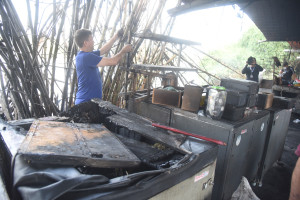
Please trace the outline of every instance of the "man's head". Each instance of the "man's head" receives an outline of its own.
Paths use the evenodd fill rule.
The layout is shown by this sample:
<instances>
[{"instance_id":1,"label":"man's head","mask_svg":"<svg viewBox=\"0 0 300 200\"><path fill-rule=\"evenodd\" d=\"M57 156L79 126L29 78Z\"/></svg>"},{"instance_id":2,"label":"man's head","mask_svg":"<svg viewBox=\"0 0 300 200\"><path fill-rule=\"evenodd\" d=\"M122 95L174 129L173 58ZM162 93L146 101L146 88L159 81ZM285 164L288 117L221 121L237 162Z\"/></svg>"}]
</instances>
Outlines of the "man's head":
<instances>
[{"instance_id":1,"label":"man's head","mask_svg":"<svg viewBox=\"0 0 300 200\"><path fill-rule=\"evenodd\" d=\"M256 58L254 56L253 59L254 64L256 64Z\"/></svg>"},{"instance_id":2,"label":"man's head","mask_svg":"<svg viewBox=\"0 0 300 200\"><path fill-rule=\"evenodd\" d=\"M286 62L283 62L283 67L288 67L288 62L284 61Z\"/></svg>"},{"instance_id":3,"label":"man's head","mask_svg":"<svg viewBox=\"0 0 300 200\"><path fill-rule=\"evenodd\" d=\"M256 63L256 59L254 57L250 56L247 61L247 64L250 65L255 64Z\"/></svg>"},{"instance_id":4,"label":"man's head","mask_svg":"<svg viewBox=\"0 0 300 200\"><path fill-rule=\"evenodd\" d=\"M94 50L93 49L94 43L91 30L86 29L80 29L75 32L75 37L74 35L75 42L80 49L84 49L90 51Z\"/></svg>"}]
</instances>

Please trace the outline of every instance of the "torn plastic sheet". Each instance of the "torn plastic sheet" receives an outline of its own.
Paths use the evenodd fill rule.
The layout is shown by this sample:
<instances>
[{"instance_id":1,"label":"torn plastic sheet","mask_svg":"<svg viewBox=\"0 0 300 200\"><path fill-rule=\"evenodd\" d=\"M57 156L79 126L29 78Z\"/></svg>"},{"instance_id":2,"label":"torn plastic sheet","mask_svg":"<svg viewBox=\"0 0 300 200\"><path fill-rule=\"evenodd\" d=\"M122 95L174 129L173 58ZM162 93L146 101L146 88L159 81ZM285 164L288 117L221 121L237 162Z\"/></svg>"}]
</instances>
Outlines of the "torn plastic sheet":
<instances>
[{"instance_id":1,"label":"torn plastic sheet","mask_svg":"<svg viewBox=\"0 0 300 200\"><path fill-rule=\"evenodd\" d=\"M197 148L198 153L193 153L185 155L182 159L170 167L165 169L145 171L139 172L124 176L117 177L109 179L104 175L99 174L95 175L81 174L76 168L65 166L49 164L30 163L26 162L22 155L16 155L13 164L13 195L20 195L19 197L15 196L14 199L35 200L70 199L75 200L98 199L148 199L153 196L192 176L198 172L203 168L209 165L215 161L218 147L205 142L210 148L206 148L199 154L199 148ZM193 144L189 147L192 148Z\"/></svg>"},{"instance_id":2,"label":"torn plastic sheet","mask_svg":"<svg viewBox=\"0 0 300 200\"><path fill-rule=\"evenodd\" d=\"M89 199L102 198L109 199L108 195L117 199L120 198L113 197L120 195L126 197L126 193L131 193L123 189L125 187L134 187L136 191L143 187L143 182L147 182L147 179L150 179L159 174L182 167L180 163L172 168L168 169L155 170L137 173L130 175L109 179L102 175L91 175L81 174L79 171L72 167L53 166L44 164L32 164L26 162L22 157L22 155L17 155L14 160L14 187L21 194L21 198L25 200L37 200L44 199L42 200L59 199ZM187 162L196 158L193 156L189 156L184 158Z\"/></svg>"}]
</instances>

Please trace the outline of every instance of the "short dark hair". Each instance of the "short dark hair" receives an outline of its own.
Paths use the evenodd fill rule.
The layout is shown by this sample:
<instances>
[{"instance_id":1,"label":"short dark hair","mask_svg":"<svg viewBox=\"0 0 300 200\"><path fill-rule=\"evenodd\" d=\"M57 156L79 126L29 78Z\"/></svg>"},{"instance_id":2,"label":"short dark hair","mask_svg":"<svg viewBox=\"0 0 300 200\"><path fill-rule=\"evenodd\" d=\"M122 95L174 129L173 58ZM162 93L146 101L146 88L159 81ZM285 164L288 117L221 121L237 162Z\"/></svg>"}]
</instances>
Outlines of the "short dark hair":
<instances>
[{"instance_id":1,"label":"short dark hair","mask_svg":"<svg viewBox=\"0 0 300 200\"><path fill-rule=\"evenodd\" d=\"M254 57L250 56L247 61L248 62L246 63L251 65L256 59Z\"/></svg>"},{"instance_id":2,"label":"short dark hair","mask_svg":"<svg viewBox=\"0 0 300 200\"><path fill-rule=\"evenodd\" d=\"M284 61L283 64L283 66L288 66L288 62Z\"/></svg>"},{"instance_id":3,"label":"short dark hair","mask_svg":"<svg viewBox=\"0 0 300 200\"><path fill-rule=\"evenodd\" d=\"M75 37L74 35L75 42L79 48L82 48L84 43L84 41L88 40L89 36L93 34L92 33L90 30L86 29L80 29L75 32Z\"/></svg>"}]
</instances>

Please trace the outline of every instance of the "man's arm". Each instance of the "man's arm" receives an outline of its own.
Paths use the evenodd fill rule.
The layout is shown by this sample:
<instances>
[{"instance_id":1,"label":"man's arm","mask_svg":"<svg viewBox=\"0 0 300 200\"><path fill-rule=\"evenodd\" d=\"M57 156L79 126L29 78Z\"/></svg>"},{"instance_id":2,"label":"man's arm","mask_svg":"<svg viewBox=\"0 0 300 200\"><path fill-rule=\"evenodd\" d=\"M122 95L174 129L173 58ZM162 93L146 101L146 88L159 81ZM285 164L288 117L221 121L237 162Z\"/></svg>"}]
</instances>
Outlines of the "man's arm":
<instances>
[{"instance_id":1,"label":"man's arm","mask_svg":"<svg viewBox=\"0 0 300 200\"><path fill-rule=\"evenodd\" d=\"M295 72L294 68L292 66L291 68L292 74L296 73Z\"/></svg>"},{"instance_id":2,"label":"man's arm","mask_svg":"<svg viewBox=\"0 0 300 200\"><path fill-rule=\"evenodd\" d=\"M112 46L118 38L117 34L115 35L105 44L100 48L100 52L102 56L103 55L109 52Z\"/></svg>"},{"instance_id":3,"label":"man's arm","mask_svg":"<svg viewBox=\"0 0 300 200\"><path fill-rule=\"evenodd\" d=\"M124 54L129 52L132 51L132 45L128 44L129 45L124 46L121 51L112 57L111 58L105 57L104 56L101 60L97 65L98 67L111 66L117 65L121 59Z\"/></svg>"},{"instance_id":4,"label":"man's arm","mask_svg":"<svg viewBox=\"0 0 300 200\"><path fill-rule=\"evenodd\" d=\"M108 42L101 47L100 51L101 55L103 55L109 52L112 46L115 42L117 39L122 37L124 32L123 33L123 29L120 29Z\"/></svg>"},{"instance_id":5,"label":"man's arm","mask_svg":"<svg viewBox=\"0 0 300 200\"><path fill-rule=\"evenodd\" d=\"M299 158L298 158L292 175L291 188L289 200L300 200L300 158ZM295 154L299 157L300 157L300 144L299 144L296 149Z\"/></svg>"},{"instance_id":6,"label":"man's arm","mask_svg":"<svg viewBox=\"0 0 300 200\"><path fill-rule=\"evenodd\" d=\"M289 200L300 200L300 159L299 157L293 172L291 184L291 188Z\"/></svg>"},{"instance_id":7,"label":"man's arm","mask_svg":"<svg viewBox=\"0 0 300 200\"><path fill-rule=\"evenodd\" d=\"M263 71L263 68L259 65L255 65L257 66L259 71Z\"/></svg>"},{"instance_id":8,"label":"man's arm","mask_svg":"<svg viewBox=\"0 0 300 200\"><path fill-rule=\"evenodd\" d=\"M242 71L242 74L246 74L248 69L248 64L246 64Z\"/></svg>"}]
</instances>

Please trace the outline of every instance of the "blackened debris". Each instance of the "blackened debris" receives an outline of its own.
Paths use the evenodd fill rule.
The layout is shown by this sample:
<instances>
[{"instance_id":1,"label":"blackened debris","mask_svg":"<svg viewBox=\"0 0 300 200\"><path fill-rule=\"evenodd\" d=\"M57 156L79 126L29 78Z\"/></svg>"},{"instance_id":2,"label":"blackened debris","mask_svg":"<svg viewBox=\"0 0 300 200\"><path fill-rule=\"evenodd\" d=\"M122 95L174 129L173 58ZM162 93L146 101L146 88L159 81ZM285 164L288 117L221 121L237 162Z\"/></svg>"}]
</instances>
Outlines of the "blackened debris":
<instances>
[{"instance_id":1,"label":"blackened debris","mask_svg":"<svg viewBox=\"0 0 300 200\"><path fill-rule=\"evenodd\" d=\"M105 118L113 114L112 112L106 111L104 110L100 112L98 104L90 101L89 102L85 102L74 106L69 110L66 112L64 112L60 113L60 116L70 117L70 121L74 121L76 123L103 123Z\"/></svg>"},{"instance_id":2,"label":"blackened debris","mask_svg":"<svg viewBox=\"0 0 300 200\"><path fill-rule=\"evenodd\" d=\"M154 145L150 145L144 142L139 141L132 139L119 135L117 135L120 140L142 161L144 165L145 165L151 168L158 169L169 167L173 164L168 162L171 161L175 159L179 161L179 160L183 158L183 155L178 153L175 151L161 144L155 143ZM164 148L161 147L163 146Z\"/></svg>"}]
</instances>

